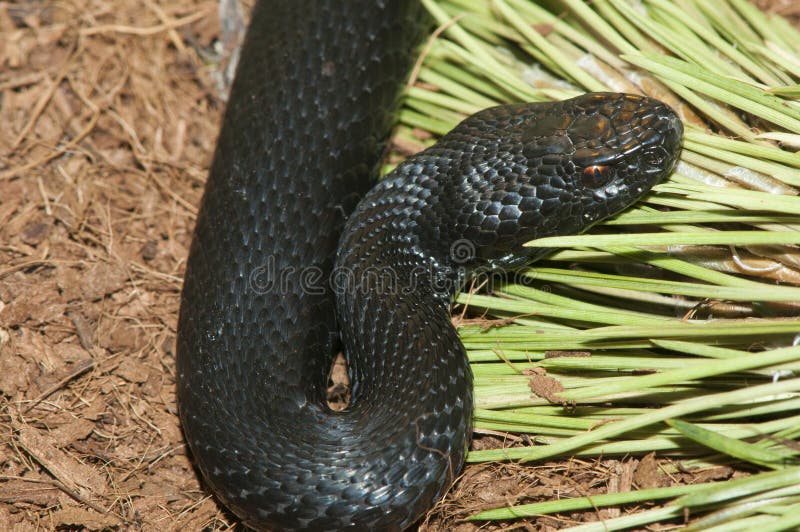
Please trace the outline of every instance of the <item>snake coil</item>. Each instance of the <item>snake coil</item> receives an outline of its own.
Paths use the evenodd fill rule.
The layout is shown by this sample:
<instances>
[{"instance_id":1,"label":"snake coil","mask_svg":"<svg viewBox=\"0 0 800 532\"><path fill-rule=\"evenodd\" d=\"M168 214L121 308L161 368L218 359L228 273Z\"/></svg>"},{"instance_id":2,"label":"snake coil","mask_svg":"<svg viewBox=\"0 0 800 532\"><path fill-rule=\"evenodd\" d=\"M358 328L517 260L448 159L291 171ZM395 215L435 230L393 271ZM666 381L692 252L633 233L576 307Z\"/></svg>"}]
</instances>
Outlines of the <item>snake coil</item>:
<instances>
[{"instance_id":1,"label":"snake coil","mask_svg":"<svg viewBox=\"0 0 800 532\"><path fill-rule=\"evenodd\" d=\"M280 530L400 530L412 524L436 501L461 467L471 430L472 378L463 347L449 319L448 300L469 272L511 268L538 257L541 251L520 246L536 237L575 233L629 206L672 170L678 156L682 127L672 109L647 97L617 94L589 94L561 102L506 105L470 116L432 147L409 159L371 190L416 45L428 27L417 1L259 1L252 17L199 213L187 267L178 327L177 372L180 413L186 437L200 471L216 495L250 527ZM344 412L332 413L325 404L325 382L331 359L341 349L346 355L353 389L351 403Z\"/></svg>"}]
</instances>

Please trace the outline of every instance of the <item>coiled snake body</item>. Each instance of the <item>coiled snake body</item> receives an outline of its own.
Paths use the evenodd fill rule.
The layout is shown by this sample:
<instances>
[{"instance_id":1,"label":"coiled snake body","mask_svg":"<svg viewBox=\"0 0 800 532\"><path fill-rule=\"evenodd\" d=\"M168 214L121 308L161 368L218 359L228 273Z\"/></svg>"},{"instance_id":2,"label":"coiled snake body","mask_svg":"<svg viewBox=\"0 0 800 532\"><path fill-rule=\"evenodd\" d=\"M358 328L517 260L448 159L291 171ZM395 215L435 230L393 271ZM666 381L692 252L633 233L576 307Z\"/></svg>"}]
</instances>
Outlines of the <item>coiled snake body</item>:
<instances>
[{"instance_id":1,"label":"coiled snake body","mask_svg":"<svg viewBox=\"0 0 800 532\"><path fill-rule=\"evenodd\" d=\"M464 276L476 268L498 269L517 265L539 254L520 245L536 237L574 233L627 207L672 170L679 150L682 125L669 107L649 98L616 94L591 94L561 102L495 107L469 117L431 148L405 162L370 191L403 84L427 24L418 2L370 1L285 1L257 3L242 54L198 218L185 278L178 329L177 371L180 414L188 443L205 480L224 503L252 527L280 530L397 530L412 524L434 503L461 467L471 430L472 379L463 348L448 316L448 300ZM334 413L325 404L325 384L332 357L341 349L346 355L353 389L351 403L344 412Z\"/></svg>"}]
</instances>

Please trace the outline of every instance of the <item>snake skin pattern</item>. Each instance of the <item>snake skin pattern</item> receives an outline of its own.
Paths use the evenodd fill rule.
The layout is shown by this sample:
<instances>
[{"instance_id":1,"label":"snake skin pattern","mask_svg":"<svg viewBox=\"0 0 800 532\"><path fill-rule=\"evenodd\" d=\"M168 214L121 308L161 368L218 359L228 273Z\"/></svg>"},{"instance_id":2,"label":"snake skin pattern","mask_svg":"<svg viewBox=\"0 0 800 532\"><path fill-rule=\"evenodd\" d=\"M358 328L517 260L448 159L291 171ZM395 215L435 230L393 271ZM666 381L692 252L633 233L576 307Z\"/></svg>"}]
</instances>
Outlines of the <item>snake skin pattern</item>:
<instances>
[{"instance_id":1,"label":"snake skin pattern","mask_svg":"<svg viewBox=\"0 0 800 532\"><path fill-rule=\"evenodd\" d=\"M472 378L465 353L448 315L449 300L461 282L477 269L497 270L517 266L541 254L520 245L536 237L576 233L630 205L671 172L679 153L682 125L672 110L650 97L593 93L562 102L508 105L485 110L465 120L433 147L406 161L372 189L405 78L429 23L419 3L407 1L296 1L257 2L245 42L199 213L185 277L178 328L177 371L180 416L193 457L208 486L247 526L273 530L401 530L413 524L435 503L460 470L471 434ZM332 357L344 351L352 385L352 400L344 412L332 412L326 404L326 383Z\"/></svg>"}]
</instances>

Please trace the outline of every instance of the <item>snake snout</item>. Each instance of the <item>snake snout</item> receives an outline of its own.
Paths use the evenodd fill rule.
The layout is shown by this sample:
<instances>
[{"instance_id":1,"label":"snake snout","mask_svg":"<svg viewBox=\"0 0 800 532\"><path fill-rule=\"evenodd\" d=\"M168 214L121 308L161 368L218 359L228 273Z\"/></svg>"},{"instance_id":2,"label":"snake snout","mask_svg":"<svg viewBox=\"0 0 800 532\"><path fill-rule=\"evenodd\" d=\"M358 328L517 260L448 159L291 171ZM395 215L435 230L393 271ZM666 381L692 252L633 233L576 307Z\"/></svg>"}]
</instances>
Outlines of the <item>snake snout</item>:
<instances>
[{"instance_id":1,"label":"snake snout","mask_svg":"<svg viewBox=\"0 0 800 532\"><path fill-rule=\"evenodd\" d=\"M663 146L667 153L672 155L671 165L667 169L667 173L671 173L678 159L681 149L681 145L683 134L683 124L676 112L671 108L663 104L664 110L664 114L659 122L663 138Z\"/></svg>"},{"instance_id":2,"label":"snake snout","mask_svg":"<svg viewBox=\"0 0 800 532\"><path fill-rule=\"evenodd\" d=\"M648 99L654 114L642 123L640 137L635 160L638 174L648 188L660 182L671 174L679 158L683 133L683 124L675 111L665 104L656 100Z\"/></svg>"},{"instance_id":3,"label":"snake snout","mask_svg":"<svg viewBox=\"0 0 800 532\"><path fill-rule=\"evenodd\" d=\"M679 157L683 126L676 112L659 100L639 95L604 93L592 93L562 102L566 106L572 105L575 118L566 132L575 148L571 160L575 169L571 181L572 189L580 197L582 225L585 227L617 213L641 198L653 187L671 174Z\"/></svg>"}]
</instances>

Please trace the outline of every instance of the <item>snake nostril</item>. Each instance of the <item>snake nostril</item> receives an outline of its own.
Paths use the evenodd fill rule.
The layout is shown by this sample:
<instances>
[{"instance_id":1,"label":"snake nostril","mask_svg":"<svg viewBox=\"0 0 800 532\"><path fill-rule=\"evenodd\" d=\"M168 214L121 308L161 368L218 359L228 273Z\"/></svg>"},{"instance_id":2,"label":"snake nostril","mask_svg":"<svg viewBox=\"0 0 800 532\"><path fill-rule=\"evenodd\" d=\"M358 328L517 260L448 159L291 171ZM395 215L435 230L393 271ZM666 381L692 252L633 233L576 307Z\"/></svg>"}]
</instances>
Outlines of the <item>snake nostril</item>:
<instances>
[{"instance_id":1,"label":"snake nostril","mask_svg":"<svg viewBox=\"0 0 800 532\"><path fill-rule=\"evenodd\" d=\"M643 155L643 161L646 165L651 166L660 166L664 162L666 153L665 155L661 150L657 151L651 151Z\"/></svg>"}]
</instances>

